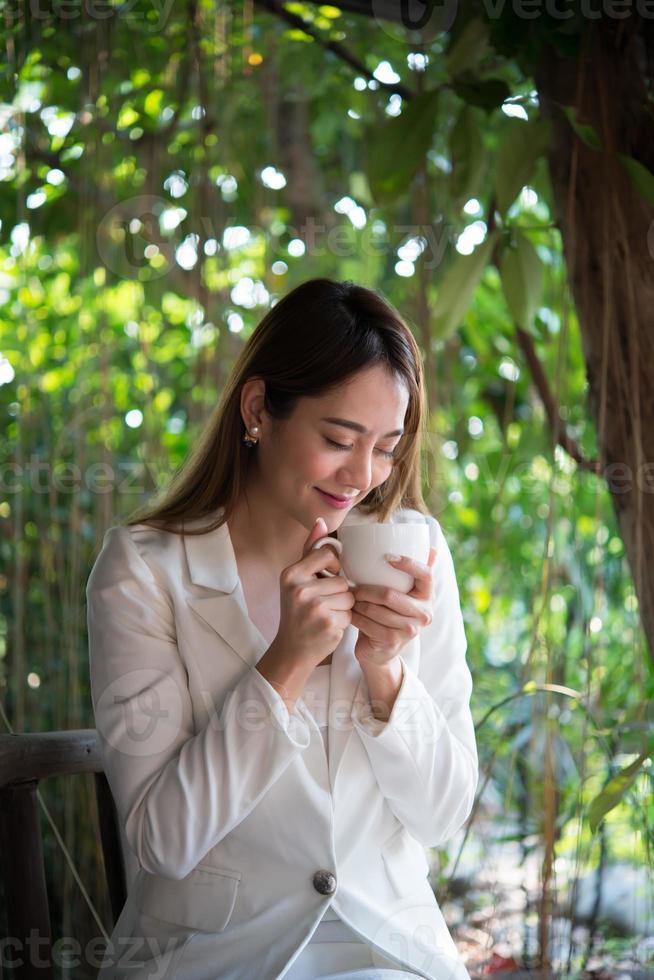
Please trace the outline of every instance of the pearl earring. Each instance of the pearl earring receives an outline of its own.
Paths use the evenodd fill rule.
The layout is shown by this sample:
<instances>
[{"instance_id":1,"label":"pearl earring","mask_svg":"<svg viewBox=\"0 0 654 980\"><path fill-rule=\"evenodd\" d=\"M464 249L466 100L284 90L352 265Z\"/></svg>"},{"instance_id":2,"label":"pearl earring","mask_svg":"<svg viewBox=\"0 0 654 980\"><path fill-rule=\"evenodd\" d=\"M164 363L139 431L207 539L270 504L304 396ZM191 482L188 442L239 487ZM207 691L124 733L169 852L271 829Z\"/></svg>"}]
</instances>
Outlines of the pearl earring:
<instances>
[{"instance_id":1,"label":"pearl earring","mask_svg":"<svg viewBox=\"0 0 654 980\"><path fill-rule=\"evenodd\" d=\"M250 434L246 432L243 437L243 441L248 448L255 446L258 440L256 439L252 439ZM252 427L251 432L252 435L256 435L259 431L259 427L255 425Z\"/></svg>"}]
</instances>

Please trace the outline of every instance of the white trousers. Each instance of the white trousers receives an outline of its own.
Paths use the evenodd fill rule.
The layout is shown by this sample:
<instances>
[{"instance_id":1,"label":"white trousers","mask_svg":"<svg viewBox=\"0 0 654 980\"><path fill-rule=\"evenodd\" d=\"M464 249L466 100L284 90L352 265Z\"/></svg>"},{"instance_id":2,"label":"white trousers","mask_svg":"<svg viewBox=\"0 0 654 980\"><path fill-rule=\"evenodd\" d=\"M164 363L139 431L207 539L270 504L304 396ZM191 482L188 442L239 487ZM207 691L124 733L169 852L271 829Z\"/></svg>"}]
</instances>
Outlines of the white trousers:
<instances>
[{"instance_id":1,"label":"white trousers","mask_svg":"<svg viewBox=\"0 0 654 980\"><path fill-rule=\"evenodd\" d=\"M321 920L309 942L284 976L282 980L421 980L420 975L405 971L401 966L375 952L374 961L371 948L339 918L329 920Z\"/></svg>"}]
</instances>

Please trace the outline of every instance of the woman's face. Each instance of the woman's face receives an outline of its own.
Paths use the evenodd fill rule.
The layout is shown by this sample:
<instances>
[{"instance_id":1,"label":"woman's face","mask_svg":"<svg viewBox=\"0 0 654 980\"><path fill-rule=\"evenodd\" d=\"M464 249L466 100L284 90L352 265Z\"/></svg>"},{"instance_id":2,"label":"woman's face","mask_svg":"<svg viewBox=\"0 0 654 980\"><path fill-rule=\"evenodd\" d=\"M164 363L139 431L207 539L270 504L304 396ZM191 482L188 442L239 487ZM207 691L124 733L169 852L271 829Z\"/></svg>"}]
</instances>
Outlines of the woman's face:
<instances>
[{"instance_id":1,"label":"woman's face","mask_svg":"<svg viewBox=\"0 0 654 980\"><path fill-rule=\"evenodd\" d=\"M388 478L393 468L392 452L399 442L408 404L408 392L403 381L379 365L361 372L339 389L319 398L301 398L292 417L272 428L266 415L257 451L260 476L276 504L310 530L318 516L323 516L330 532L339 527L348 511ZM347 498L345 505L339 506L324 493ZM353 424L348 426L326 419L337 418Z\"/></svg>"}]
</instances>

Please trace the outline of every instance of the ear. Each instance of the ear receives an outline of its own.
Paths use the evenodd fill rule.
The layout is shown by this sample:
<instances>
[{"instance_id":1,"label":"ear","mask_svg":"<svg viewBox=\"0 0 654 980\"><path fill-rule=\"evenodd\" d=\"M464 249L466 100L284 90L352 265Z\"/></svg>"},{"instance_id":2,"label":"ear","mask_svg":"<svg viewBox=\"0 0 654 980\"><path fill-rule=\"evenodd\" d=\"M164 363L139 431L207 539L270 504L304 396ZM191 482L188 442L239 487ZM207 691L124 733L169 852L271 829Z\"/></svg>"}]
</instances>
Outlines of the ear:
<instances>
[{"instance_id":1,"label":"ear","mask_svg":"<svg viewBox=\"0 0 654 980\"><path fill-rule=\"evenodd\" d=\"M261 424L262 411L265 399L265 383L262 379L254 377L247 380L242 386L240 400L241 415L245 423L248 427L252 424L256 423Z\"/></svg>"}]
</instances>

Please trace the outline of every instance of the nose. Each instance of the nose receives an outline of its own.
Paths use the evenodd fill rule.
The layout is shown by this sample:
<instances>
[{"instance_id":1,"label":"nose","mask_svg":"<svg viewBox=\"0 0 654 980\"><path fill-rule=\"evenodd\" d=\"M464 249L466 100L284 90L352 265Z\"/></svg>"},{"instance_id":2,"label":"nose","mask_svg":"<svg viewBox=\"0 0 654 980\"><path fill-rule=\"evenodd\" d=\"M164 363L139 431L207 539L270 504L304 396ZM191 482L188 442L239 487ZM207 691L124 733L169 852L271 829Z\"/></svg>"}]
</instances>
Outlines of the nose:
<instances>
[{"instance_id":1,"label":"nose","mask_svg":"<svg viewBox=\"0 0 654 980\"><path fill-rule=\"evenodd\" d=\"M339 485L348 487L352 489L356 488L361 492L370 486L372 482L372 455L363 449L361 452L357 453L353 451L346 462L339 470Z\"/></svg>"}]
</instances>

